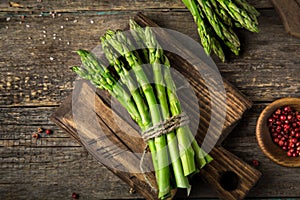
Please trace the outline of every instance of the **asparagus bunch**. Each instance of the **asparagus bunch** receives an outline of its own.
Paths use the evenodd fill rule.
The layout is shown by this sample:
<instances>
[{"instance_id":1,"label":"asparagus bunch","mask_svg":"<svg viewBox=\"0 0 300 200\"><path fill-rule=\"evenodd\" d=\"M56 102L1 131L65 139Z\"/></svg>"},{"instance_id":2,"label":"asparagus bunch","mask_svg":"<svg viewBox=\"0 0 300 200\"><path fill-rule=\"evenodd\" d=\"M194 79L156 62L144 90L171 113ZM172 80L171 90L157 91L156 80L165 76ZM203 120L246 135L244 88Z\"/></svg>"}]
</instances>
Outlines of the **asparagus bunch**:
<instances>
[{"instance_id":1,"label":"asparagus bunch","mask_svg":"<svg viewBox=\"0 0 300 200\"><path fill-rule=\"evenodd\" d=\"M224 62L225 60L224 50L222 49L222 45L231 51L236 55L238 55L240 50L240 42L238 36L234 33L234 28L244 28L252 32L258 32L258 23L257 18L259 15L258 11L252 6L247 3L246 0L182 0L185 5L191 13L198 28L198 32L200 37L201 42L206 53L210 56L211 50Z\"/></svg>"},{"instance_id":2,"label":"asparagus bunch","mask_svg":"<svg viewBox=\"0 0 300 200\"><path fill-rule=\"evenodd\" d=\"M140 126L142 135L145 130L173 117L182 114L180 102L176 94L176 87L171 75L170 68L170 63L149 27L143 29L131 19L130 26L132 30L131 37L127 37L123 32L108 30L106 34L101 37L102 47L105 55L111 66L106 68L102 61L98 59L91 53L85 50L78 51L82 61L82 67L72 67L73 71L83 78L89 80L100 89L105 89L121 103L127 110L132 118ZM188 125L184 125L173 130L165 134L150 138L147 143L151 152L153 165L155 172L158 188L158 199L165 199L170 197L173 186L180 188L185 188L189 191L191 187L189 183L189 178L213 159L199 147L190 130ZM150 72L150 76L154 78L155 84L151 84L145 71ZM130 50L135 49L135 45L142 46L142 50ZM148 63L147 69L143 68L144 61Z\"/></svg>"}]
</instances>

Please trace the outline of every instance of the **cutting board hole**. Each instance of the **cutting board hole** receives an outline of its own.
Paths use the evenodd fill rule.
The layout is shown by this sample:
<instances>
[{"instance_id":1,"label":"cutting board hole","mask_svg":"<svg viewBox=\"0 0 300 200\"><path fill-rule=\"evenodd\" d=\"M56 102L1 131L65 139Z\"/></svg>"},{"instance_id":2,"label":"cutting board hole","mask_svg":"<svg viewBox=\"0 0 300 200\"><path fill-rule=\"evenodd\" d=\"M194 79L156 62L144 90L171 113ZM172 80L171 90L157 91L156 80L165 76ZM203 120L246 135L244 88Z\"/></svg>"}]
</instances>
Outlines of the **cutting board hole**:
<instances>
[{"instance_id":1,"label":"cutting board hole","mask_svg":"<svg viewBox=\"0 0 300 200\"><path fill-rule=\"evenodd\" d=\"M230 191L234 190L238 187L239 179L238 175L235 172L231 171L227 171L223 173L220 178L220 184L224 190Z\"/></svg>"}]
</instances>

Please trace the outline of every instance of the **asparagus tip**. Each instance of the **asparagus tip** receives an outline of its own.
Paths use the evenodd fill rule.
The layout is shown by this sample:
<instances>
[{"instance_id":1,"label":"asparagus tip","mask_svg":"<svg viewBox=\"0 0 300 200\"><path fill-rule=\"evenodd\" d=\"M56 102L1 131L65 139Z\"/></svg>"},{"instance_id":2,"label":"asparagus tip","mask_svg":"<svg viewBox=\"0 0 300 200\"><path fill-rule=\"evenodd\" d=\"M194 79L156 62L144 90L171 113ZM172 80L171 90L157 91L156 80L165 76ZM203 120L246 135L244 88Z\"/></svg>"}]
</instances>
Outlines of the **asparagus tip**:
<instances>
[{"instance_id":1,"label":"asparagus tip","mask_svg":"<svg viewBox=\"0 0 300 200\"><path fill-rule=\"evenodd\" d=\"M111 30L107 30L106 34L107 36L111 36L115 35L115 31Z\"/></svg>"},{"instance_id":2,"label":"asparagus tip","mask_svg":"<svg viewBox=\"0 0 300 200\"><path fill-rule=\"evenodd\" d=\"M130 29L135 29L139 27L139 26L135 20L131 19L130 19L129 23L130 27Z\"/></svg>"},{"instance_id":3,"label":"asparagus tip","mask_svg":"<svg viewBox=\"0 0 300 200\"><path fill-rule=\"evenodd\" d=\"M88 51L83 49L80 49L76 51L78 55L82 57L82 56L86 56L89 52Z\"/></svg>"},{"instance_id":4,"label":"asparagus tip","mask_svg":"<svg viewBox=\"0 0 300 200\"><path fill-rule=\"evenodd\" d=\"M105 35L104 35L100 37L100 41L103 42L107 41L106 40L106 39Z\"/></svg>"},{"instance_id":5,"label":"asparagus tip","mask_svg":"<svg viewBox=\"0 0 300 200\"><path fill-rule=\"evenodd\" d=\"M78 71L79 70L79 66L73 66L69 68L74 72Z\"/></svg>"}]
</instances>

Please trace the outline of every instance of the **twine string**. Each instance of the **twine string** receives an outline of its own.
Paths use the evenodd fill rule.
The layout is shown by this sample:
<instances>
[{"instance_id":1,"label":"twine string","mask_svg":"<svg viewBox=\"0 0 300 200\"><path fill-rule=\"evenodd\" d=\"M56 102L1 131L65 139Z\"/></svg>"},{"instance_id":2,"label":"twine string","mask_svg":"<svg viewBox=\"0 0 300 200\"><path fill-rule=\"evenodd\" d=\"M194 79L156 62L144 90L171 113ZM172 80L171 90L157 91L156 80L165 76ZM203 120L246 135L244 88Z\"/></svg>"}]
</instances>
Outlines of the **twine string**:
<instances>
[{"instance_id":1,"label":"twine string","mask_svg":"<svg viewBox=\"0 0 300 200\"><path fill-rule=\"evenodd\" d=\"M155 125L142 132L142 137L145 142L156 137L166 134L180 127L188 124L189 123L189 119L185 112L182 112L181 114L174 116L170 117L170 118Z\"/></svg>"},{"instance_id":2,"label":"twine string","mask_svg":"<svg viewBox=\"0 0 300 200\"><path fill-rule=\"evenodd\" d=\"M188 117L184 111L180 114L175 116L170 117L170 118L155 125L142 132L142 137L146 144L149 140L150 140L173 131L174 130L178 128L186 125L190 122ZM150 182L148 178L145 173L145 171L143 167L145 156L148 151L148 145L146 145L143 152L140 163L140 169L143 174L144 178L146 182L151 188L154 192L157 192L157 190Z\"/></svg>"}]
</instances>

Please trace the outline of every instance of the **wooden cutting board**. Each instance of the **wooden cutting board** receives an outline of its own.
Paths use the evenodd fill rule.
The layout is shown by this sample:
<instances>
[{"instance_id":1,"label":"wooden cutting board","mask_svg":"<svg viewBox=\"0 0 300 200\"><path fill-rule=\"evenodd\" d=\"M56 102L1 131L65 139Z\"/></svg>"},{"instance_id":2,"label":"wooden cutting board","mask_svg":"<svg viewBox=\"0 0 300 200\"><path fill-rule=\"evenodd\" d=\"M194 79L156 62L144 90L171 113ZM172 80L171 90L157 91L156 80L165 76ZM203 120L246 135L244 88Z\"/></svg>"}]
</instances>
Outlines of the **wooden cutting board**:
<instances>
[{"instance_id":1,"label":"wooden cutting board","mask_svg":"<svg viewBox=\"0 0 300 200\"><path fill-rule=\"evenodd\" d=\"M133 169L139 166L140 158L132 154L125 153L128 152L143 152L145 144L140 137L136 126L127 120L123 112L112 110L111 106L114 101L107 92L100 90L96 90L85 80L77 81L77 87L81 88L80 95L70 95L53 114L51 118L55 123L69 133L80 143L101 163L145 197L147 199L157 199L157 194L150 188L149 181L152 186L156 187L154 172L142 174L118 170L102 160L109 158L112 163L127 169ZM218 143L209 154L215 159L200 171L200 175L215 188L220 198L228 200L233 199L243 199L260 178L261 173L247 164L237 157L220 146L221 143L231 131L242 117L245 112L252 106L251 102L228 82L224 79L224 85L226 92L226 115L222 133L221 135L213 134L206 138L208 142L212 140L218 139ZM221 100L221 94L210 94L203 78L198 72L190 63L178 56L168 52L168 54L172 67L181 73L192 87L198 102L194 102L181 96L182 104L191 120L191 127L196 126L197 133L196 138L200 145L202 144L209 126L210 122L215 120L219 117L219 113L212 113L211 99ZM191 52L188 47L175 40L172 36L163 31L156 32L159 42L166 43L176 50L180 51L180 55L184 55L192 59L196 58L197 52ZM142 14L138 14L134 19L142 26L151 26L156 27L157 25ZM74 116L87 111L92 114L79 119L85 122L82 126ZM105 133L105 137L99 135L99 131L93 127L96 122ZM209 73L215 71L205 63L200 66ZM199 109L200 113L195 112L195 108ZM76 109L72 109L72 106L76 106ZM196 121L200 118L200 124Z\"/></svg>"}]
</instances>

